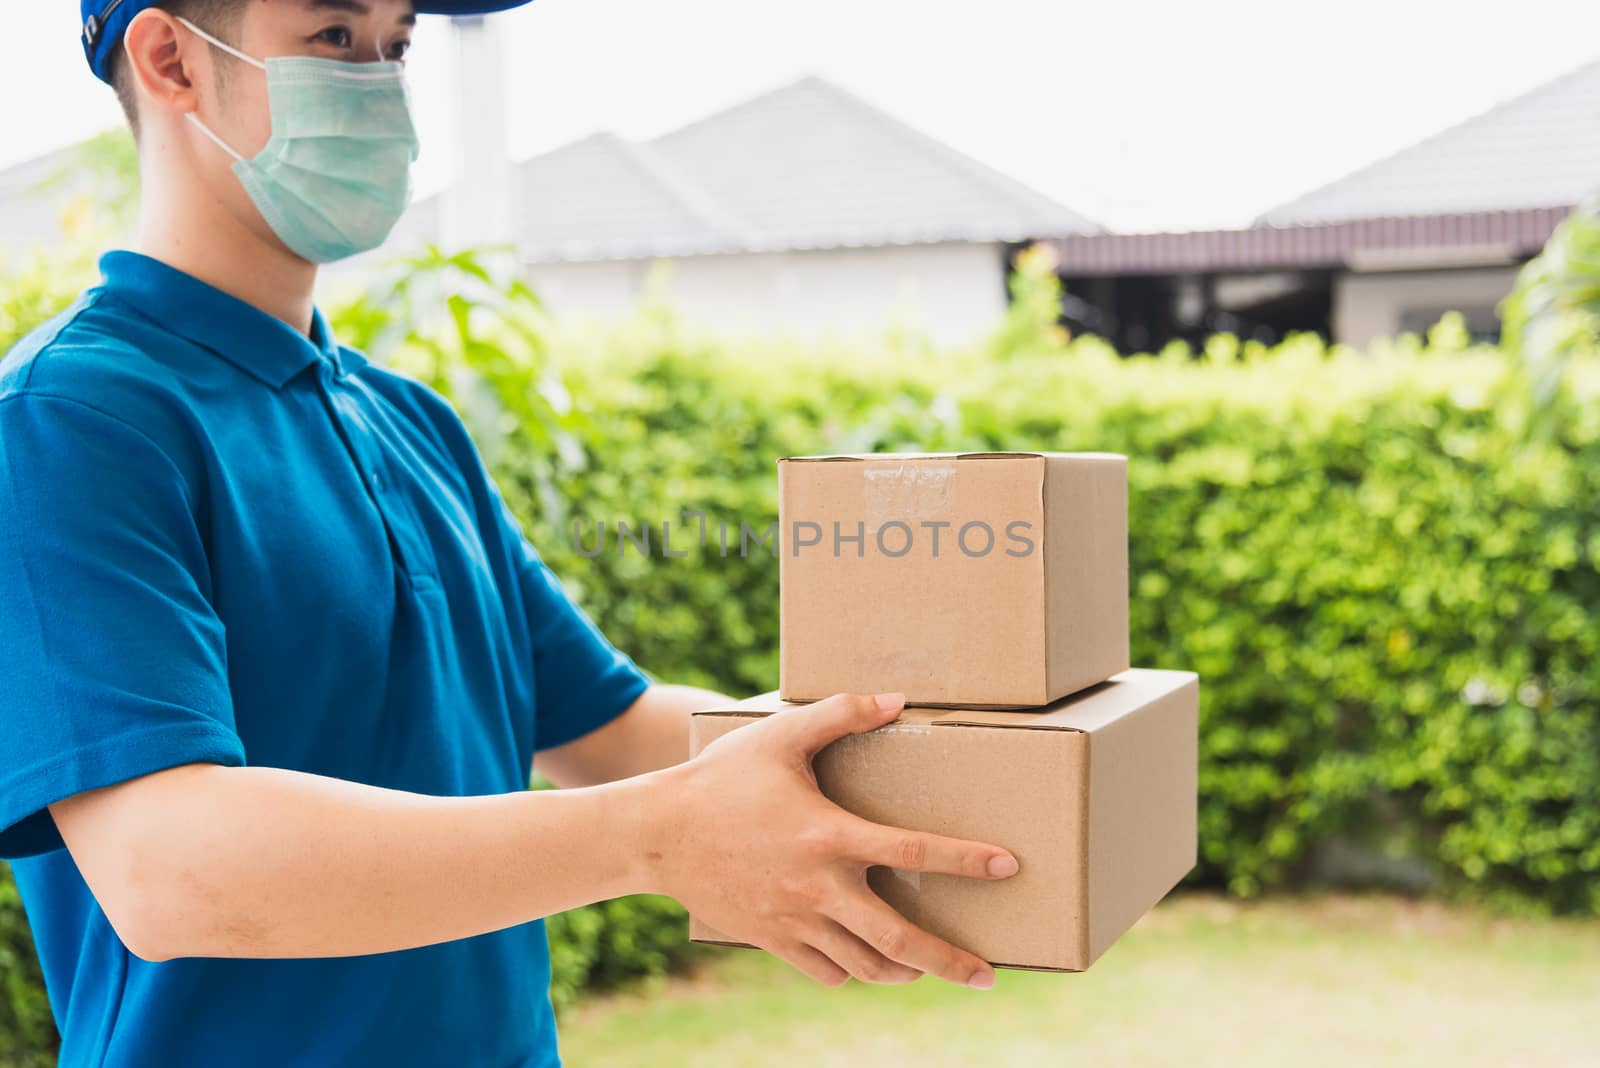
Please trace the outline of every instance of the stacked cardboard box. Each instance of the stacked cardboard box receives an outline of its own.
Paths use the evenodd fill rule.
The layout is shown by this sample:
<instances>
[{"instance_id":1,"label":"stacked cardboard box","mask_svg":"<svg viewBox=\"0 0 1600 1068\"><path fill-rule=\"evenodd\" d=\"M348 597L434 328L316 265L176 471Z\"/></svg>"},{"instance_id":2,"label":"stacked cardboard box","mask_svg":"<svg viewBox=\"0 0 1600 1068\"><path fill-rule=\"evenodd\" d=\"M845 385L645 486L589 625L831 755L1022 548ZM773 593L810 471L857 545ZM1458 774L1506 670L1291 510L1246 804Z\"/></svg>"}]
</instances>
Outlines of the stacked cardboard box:
<instances>
[{"instance_id":1,"label":"stacked cardboard box","mask_svg":"<svg viewBox=\"0 0 1600 1068\"><path fill-rule=\"evenodd\" d=\"M1126 458L1114 454L985 453L801 457L780 460L780 686L777 692L693 717L692 751L783 706L843 693L905 692L908 708L894 724L832 744L815 761L821 791L850 811L880 823L993 843L1018 856L1020 873L996 882L874 868L868 875L874 889L913 922L1003 967L1082 971L1193 867L1196 855L1197 676L1187 672L1129 669ZM693 918L691 938L740 945Z\"/></svg>"}]
</instances>

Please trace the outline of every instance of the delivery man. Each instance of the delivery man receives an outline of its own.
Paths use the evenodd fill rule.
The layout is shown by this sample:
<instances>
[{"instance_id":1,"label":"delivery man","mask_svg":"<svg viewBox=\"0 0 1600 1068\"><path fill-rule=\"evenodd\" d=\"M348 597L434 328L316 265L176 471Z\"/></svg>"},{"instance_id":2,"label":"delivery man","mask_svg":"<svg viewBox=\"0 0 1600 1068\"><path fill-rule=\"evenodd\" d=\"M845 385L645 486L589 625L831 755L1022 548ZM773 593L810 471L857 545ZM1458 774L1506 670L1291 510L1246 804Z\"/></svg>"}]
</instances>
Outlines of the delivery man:
<instances>
[{"instance_id":1,"label":"delivery man","mask_svg":"<svg viewBox=\"0 0 1600 1068\"><path fill-rule=\"evenodd\" d=\"M439 394L340 345L311 297L318 264L378 246L405 207L416 144L402 66L417 13L465 14L515 6L514 0L81 0L83 45L93 72L118 90L139 145L142 208L136 248L105 252L99 282L0 360L0 858L10 858L36 939L67 1066L544 1066L558 1064L543 916L637 891L669 894L719 929L776 953L819 982L905 982L925 972L981 989L995 980L986 962L909 924L866 888L868 865L1002 879L1018 866L1002 848L874 825L819 795L809 757L834 739L892 721L902 697L840 695L737 731L688 762L687 714L725 697L649 680L569 599L508 511L457 415ZM565 789L527 791L531 767ZM893 606L862 605L892 628Z\"/></svg>"}]
</instances>

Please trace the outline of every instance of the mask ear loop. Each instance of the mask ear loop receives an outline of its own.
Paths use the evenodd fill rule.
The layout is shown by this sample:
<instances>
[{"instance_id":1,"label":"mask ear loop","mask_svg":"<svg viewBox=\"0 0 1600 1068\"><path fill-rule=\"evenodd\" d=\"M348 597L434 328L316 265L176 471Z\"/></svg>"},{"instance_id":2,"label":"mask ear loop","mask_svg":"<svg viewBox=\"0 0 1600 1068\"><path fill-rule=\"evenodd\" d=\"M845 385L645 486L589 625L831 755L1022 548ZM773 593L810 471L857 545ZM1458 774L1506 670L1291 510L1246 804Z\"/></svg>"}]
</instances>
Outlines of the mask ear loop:
<instances>
[{"instance_id":1,"label":"mask ear loop","mask_svg":"<svg viewBox=\"0 0 1600 1068\"><path fill-rule=\"evenodd\" d=\"M213 36L182 16L174 16L176 20L182 23L191 30L211 44L236 57L264 71L266 67L265 63L244 53Z\"/></svg>"},{"instance_id":2,"label":"mask ear loop","mask_svg":"<svg viewBox=\"0 0 1600 1068\"><path fill-rule=\"evenodd\" d=\"M198 119L194 112L184 114L186 118L212 141L236 160L241 161L245 158L230 146Z\"/></svg>"},{"instance_id":3,"label":"mask ear loop","mask_svg":"<svg viewBox=\"0 0 1600 1068\"><path fill-rule=\"evenodd\" d=\"M211 35L183 16L173 16L181 23L214 46L264 71L267 67L264 63L242 52ZM212 141L236 160L241 161L245 158L225 142L202 122L193 111L185 114L185 118L195 126Z\"/></svg>"}]
</instances>

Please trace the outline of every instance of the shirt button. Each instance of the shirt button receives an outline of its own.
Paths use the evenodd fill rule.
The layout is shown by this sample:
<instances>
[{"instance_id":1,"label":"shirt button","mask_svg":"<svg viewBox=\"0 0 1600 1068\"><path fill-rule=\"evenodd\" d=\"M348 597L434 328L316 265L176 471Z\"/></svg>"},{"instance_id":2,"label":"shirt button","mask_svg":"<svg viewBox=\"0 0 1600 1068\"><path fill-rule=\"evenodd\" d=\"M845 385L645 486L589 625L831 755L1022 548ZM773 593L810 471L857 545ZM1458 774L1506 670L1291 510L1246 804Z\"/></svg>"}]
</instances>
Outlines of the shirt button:
<instances>
[{"instance_id":1,"label":"shirt button","mask_svg":"<svg viewBox=\"0 0 1600 1068\"><path fill-rule=\"evenodd\" d=\"M383 480L381 472L377 469L373 469L370 474L372 484L375 490L381 490L383 487Z\"/></svg>"}]
</instances>

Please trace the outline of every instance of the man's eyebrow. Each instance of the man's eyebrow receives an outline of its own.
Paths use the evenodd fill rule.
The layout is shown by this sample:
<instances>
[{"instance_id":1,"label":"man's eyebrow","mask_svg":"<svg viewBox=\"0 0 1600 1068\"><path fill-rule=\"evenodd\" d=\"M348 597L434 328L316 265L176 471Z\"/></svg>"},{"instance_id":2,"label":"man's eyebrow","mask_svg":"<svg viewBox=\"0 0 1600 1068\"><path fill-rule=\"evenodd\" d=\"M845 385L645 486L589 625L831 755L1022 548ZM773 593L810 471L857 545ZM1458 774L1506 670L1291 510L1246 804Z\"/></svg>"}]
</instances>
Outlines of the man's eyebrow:
<instances>
[{"instance_id":1,"label":"man's eyebrow","mask_svg":"<svg viewBox=\"0 0 1600 1068\"><path fill-rule=\"evenodd\" d=\"M328 10L345 12L360 16L367 16L371 14L371 8L360 0L305 0L305 9L312 12ZM414 13L409 12L399 20L404 24L413 26L416 22L416 17Z\"/></svg>"}]
</instances>

